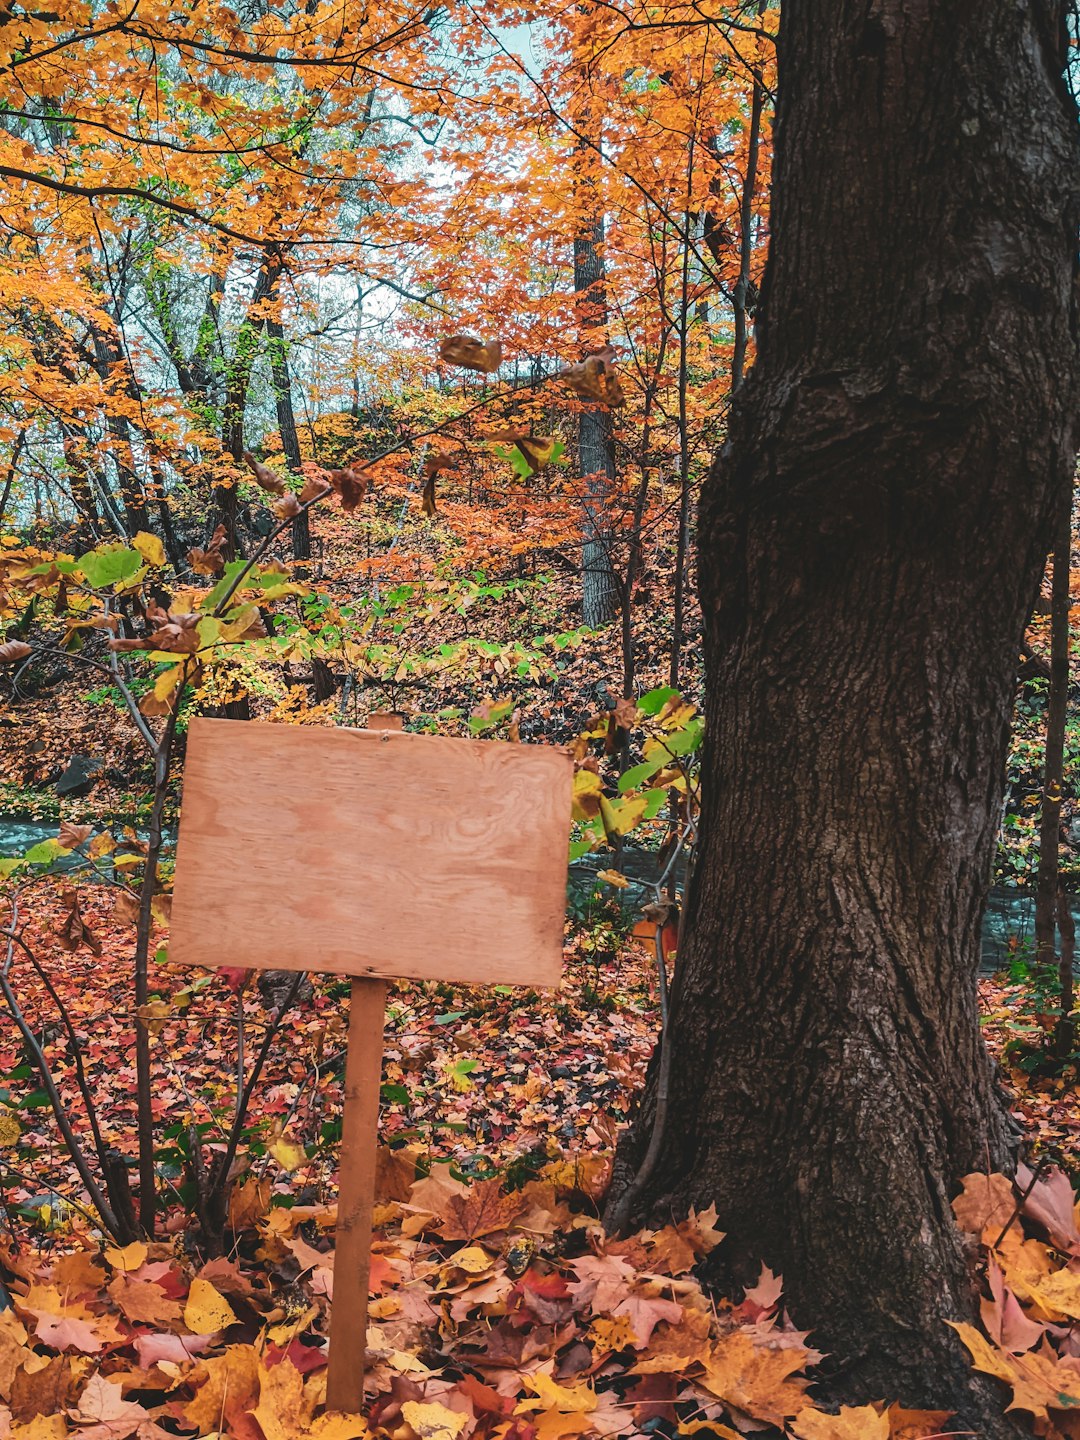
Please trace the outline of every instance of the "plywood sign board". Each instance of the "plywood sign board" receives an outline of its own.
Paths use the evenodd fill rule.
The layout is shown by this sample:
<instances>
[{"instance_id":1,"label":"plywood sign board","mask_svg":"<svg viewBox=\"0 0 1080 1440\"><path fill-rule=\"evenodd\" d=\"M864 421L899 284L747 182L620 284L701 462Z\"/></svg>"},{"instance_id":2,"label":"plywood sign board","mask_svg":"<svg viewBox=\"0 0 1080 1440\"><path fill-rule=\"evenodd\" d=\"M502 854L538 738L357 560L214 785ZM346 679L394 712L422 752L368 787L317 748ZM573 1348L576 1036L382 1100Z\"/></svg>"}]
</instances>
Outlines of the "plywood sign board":
<instances>
[{"instance_id":1,"label":"plywood sign board","mask_svg":"<svg viewBox=\"0 0 1080 1440\"><path fill-rule=\"evenodd\" d=\"M363 1402L369 1271L386 983L391 977L555 986L560 978L572 769L568 755L548 748L405 734L398 729L345 730L195 719L190 726L172 911L169 959L183 964L320 971L352 976L326 1405L355 1414ZM372 725L401 724L397 716L379 716Z\"/></svg>"},{"instance_id":2,"label":"plywood sign board","mask_svg":"<svg viewBox=\"0 0 1080 1440\"><path fill-rule=\"evenodd\" d=\"M359 976L550 986L560 981L572 764L564 753L547 747L370 731L194 719L189 730L171 926L170 959L183 964L319 971Z\"/></svg>"}]
</instances>

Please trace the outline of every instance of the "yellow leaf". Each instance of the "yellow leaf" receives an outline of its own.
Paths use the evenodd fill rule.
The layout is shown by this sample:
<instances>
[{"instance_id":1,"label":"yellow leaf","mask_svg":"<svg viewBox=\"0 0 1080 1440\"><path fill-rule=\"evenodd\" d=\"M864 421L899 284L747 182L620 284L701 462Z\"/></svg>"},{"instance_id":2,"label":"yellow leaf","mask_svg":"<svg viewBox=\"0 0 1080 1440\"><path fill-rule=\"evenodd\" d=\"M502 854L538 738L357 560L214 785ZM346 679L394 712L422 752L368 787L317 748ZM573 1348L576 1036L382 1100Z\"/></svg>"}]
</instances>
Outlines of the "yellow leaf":
<instances>
[{"instance_id":1,"label":"yellow leaf","mask_svg":"<svg viewBox=\"0 0 1080 1440\"><path fill-rule=\"evenodd\" d=\"M1005 1358L997 1352L986 1338L974 1327L965 1323L948 1321L947 1323L956 1331L969 1353L975 1368L1011 1384L1015 1382L1015 1372Z\"/></svg>"},{"instance_id":2,"label":"yellow leaf","mask_svg":"<svg viewBox=\"0 0 1080 1440\"><path fill-rule=\"evenodd\" d=\"M237 1321L237 1317L228 1302L209 1281L197 1276L192 1282L184 1311L184 1323L188 1331L194 1334L204 1335L223 1330Z\"/></svg>"},{"instance_id":3,"label":"yellow leaf","mask_svg":"<svg viewBox=\"0 0 1080 1440\"><path fill-rule=\"evenodd\" d=\"M22 1133L20 1124L13 1116L7 1113L0 1113L0 1146L9 1147L18 1143Z\"/></svg>"},{"instance_id":4,"label":"yellow leaf","mask_svg":"<svg viewBox=\"0 0 1080 1440\"><path fill-rule=\"evenodd\" d=\"M617 888L626 888L630 883L624 874L617 871L608 869L597 872L597 879L605 882Z\"/></svg>"},{"instance_id":5,"label":"yellow leaf","mask_svg":"<svg viewBox=\"0 0 1080 1440\"><path fill-rule=\"evenodd\" d=\"M414 1401L406 1401L402 1406L402 1418L416 1433L420 1440L455 1440L467 1423L468 1417L464 1413L452 1410L436 1402L426 1404Z\"/></svg>"},{"instance_id":6,"label":"yellow leaf","mask_svg":"<svg viewBox=\"0 0 1080 1440\"><path fill-rule=\"evenodd\" d=\"M283 1135L269 1144L267 1148L269 1152L287 1173L291 1173L307 1161L306 1151L303 1146Z\"/></svg>"},{"instance_id":7,"label":"yellow leaf","mask_svg":"<svg viewBox=\"0 0 1080 1440\"><path fill-rule=\"evenodd\" d=\"M140 711L147 716L158 716L170 714L178 701L177 689L187 670L186 662L179 662L160 672L155 681L152 694L146 695L140 703Z\"/></svg>"},{"instance_id":8,"label":"yellow leaf","mask_svg":"<svg viewBox=\"0 0 1080 1440\"><path fill-rule=\"evenodd\" d=\"M803 1409L790 1425L791 1433L801 1440L889 1440L890 1424L887 1415L878 1413L871 1405L857 1407L841 1407L838 1414L833 1415L811 1408Z\"/></svg>"},{"instance_id":9,"label":"yellow leaf","mask_svg":"<svg viewBox=\"0 0 1080 1440\"><path fill-rule=\"evenodd\" d=\"M588 769L580 769L575 773L573 787L573 818L583 822L594 817L599 813L602 793L602 783L598 774Z\"/></svg>"},{"instance_id":10,"label":"yellow leaf","mask_svg":"<svg viewBox=\"0 0 1080 1440\"><path fill-rule=\"evenodd\" d=\"M160 567L165 565L166 557L162 541L156 536L147 532L138 532L132 541L132 546L151 566Z\"/></svg>"},{"instance_id":11,"label":"yellow leaf","mask_svg":"<svg viewBox=\"0 0 1080 1440\"><path fill-rule=\"evenodd\" d=\"M608 801L607 797L601 797L599 803L604 825L608 834L624 835L634 828L642 818L648 806L648 796L643 795Z\"/></svg>"},{"instance_id":12,"label":"yellow leaf","mask_svg":"<svg viewBox=\"0 0 1080 1440\"><path fill-rule=\"evenodd\" d=\"M563 1387L543 1373L524 1377L526 1385L533 1390L537 1398L523 1400L515 1407L515 1414L538 1409L544 1410L555 1409L563 1412L587 1414L596 1409L598 1401L596 1394L587 1384Z\"/></svg>"},{"instance_id":13,"label":"yellow leaf","mask_svg":"<svg viewBox=\"0 0 1080 1440\"><path fill-rule=\"evenodd\" d=\"M170 1002L160 999L156 999L136 1008L136 1013L150 1035L155 1036L159 1035L167 1022L172 1012Z\"/></svg>"},{"instance_id":14,"label":"yellow leaf","mask_svg":"<svg viewBox=\"0 0 1080 1440\"><path fill-rule=\"evenodd\" d=\"M1034 1299L1045 1309L1074 1320L1080 1318L1080 1274L1067 1270L1060 1270L1048 1276L1036 1284L1029 1284L1027 1288Z\"/></svg>"},{"instance_id":15,"label":"yellow leaf","mask_svg":"<svg viewBox=\"0 0 1080 1440\"><path fill-rule=\"evenodd\" d=\"M318 1416L306 1429L306 1440L365 1440L371 1433L365 1421L359 1416L332 1412Z\"/></svg>"},{"instance_id":16,"label":"yellow leaf","mask_svg":"<svg viewBox=\"0 0 1080 1440\"><path fill-rule=\"evenodd\" d=\"M458 1252L452 1259L451 1266L465 1270L469 1274L479 1274L491 1267L493 1260L480 1246L470 1246Z\"/></svg>"},{"instance_id":17,"label":"yellow leaf","mask_svg":"<svg viewBox=\"0 0 1080 1440\"><path fill-rule=\"evenodd\" d=\"M116 1269L129 1272L137 1270L145 1263L148 1255L148 1247L144 1242L136 1241L122 1248L115 1247L107 1248L104 1253L107 1261Z\"/></svg>"},{"instance_id":18,"label":"yellow leaf","mask_svg":"<svg viewBox=\"0 0 1080 1440\"><path fill-rule=\"evenodd\" d=\"M15 1425L8 1433L10 1440L63 1440L69 1433L65 1420L60 1414L50 1416L37 1416L26 1424Z\"/></svg>"},{"instance_id":19,"label":"yellow leaf","mask_svg":"<svg viewBox=\"0 0 1080 1440\"><path fill-rule=\"evenodd\" d=\"M713 1394L747 1413L752 1417L782 1427L785 1420L805 1408L804 1392L808 1383L804 1377L793 1375L806 1363L807 1351L796 1347L781 1349L755 1345L744 1332L735 1331L723 1336L715 1345L705 1365L706 1373L700 1383Z\"/></svg>"}]
</instances>

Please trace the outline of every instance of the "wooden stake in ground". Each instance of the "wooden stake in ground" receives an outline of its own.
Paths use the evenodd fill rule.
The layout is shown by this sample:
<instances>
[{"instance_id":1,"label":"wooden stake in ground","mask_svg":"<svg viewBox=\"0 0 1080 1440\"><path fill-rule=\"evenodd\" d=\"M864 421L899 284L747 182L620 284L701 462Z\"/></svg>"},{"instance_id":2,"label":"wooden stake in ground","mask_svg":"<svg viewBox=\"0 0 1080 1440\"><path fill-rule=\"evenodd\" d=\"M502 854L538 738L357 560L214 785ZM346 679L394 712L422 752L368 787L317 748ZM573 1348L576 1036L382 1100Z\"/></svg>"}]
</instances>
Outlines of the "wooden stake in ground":
<instances>
[{"instance_id":1,"label":"wooden stake in ground","mask_svg":"<svg viewBox=\"0 0 1080 1440\"><path fill-rule=\"evenodd\" d=\"M552 987L560 981L572 764L564 753L545 747L411 735L398 731L357 731L195 719L190 726L173 903L170 959L181 964L321 971L352 976L327 1403L329 1408L355 1414L362 1406L371 1232L386 983L391 977Z\"/></svg>"}]
</instances>

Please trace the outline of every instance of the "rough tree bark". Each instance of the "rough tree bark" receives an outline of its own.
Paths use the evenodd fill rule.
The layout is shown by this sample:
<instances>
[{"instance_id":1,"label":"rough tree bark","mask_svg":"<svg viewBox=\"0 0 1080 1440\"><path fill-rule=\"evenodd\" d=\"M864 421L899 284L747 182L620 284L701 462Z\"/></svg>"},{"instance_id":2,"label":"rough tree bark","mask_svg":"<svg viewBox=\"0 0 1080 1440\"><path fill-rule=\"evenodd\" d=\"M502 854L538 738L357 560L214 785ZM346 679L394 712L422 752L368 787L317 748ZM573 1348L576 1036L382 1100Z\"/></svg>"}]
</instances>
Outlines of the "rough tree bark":
<instances>
[{"instance_id":1,"label":"rough tree bark","mask_svg":"<svg viewBox=\"0 0 1080 1440\"><path fill-rule=\"evenodd\" d=\"M792 1315L834 1359L837 1393L950 1407L982 1437L1013 1433L941 1320L973 1315L972 1280L948 1205L959 1175L1014 1163L1014 1139L978 1029L975 984L980 927L994 846L1017 654L1075 457L1077 378L1074 261L1079 214L1075 111L1063 80L1065 4L1049 0L794 0L782 8L772 236L755 368L734 401L728 443L705 487L699 544L708 693L702 836L672 1000L671 1109L660 1162L633 1208L633 1219L660 1219L715 1200L728 1239L716 1254L736 1281L765 1261L782 1272ZM614 1202L647 1147L657 1087L654 1065L637 1121L622 1148Z\"/></svg>"},{"instance_id":2,"label":"rough tree bark","mask_svg":"<svg viewBox=\"0 0 1080 1440\"><path fill-rule=\"evenodd\" d=\"M614 536L610 513L616 468L612 413L607 407L590 405L579 416L578 453L580 472L584 482L584 535L582 553L582 623L595 629L612 621L619 605L619 590L612 559ZM594 213L586 219L574 240L574 281L577 316L585 353L598 350L606 343L607 317L606 275L603 254L605 227L603 213Z\"/></svg>"}]
</instances>

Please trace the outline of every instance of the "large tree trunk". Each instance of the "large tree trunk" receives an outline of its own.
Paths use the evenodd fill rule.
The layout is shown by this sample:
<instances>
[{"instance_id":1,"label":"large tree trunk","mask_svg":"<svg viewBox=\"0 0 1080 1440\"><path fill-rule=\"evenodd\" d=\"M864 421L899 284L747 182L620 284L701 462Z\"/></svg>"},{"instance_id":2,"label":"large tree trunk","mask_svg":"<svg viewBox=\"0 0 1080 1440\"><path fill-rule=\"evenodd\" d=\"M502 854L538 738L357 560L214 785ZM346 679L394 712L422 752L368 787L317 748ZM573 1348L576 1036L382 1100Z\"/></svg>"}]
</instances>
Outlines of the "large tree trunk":
<instances>
[{"instance_id":1,"label":"large tree trunk","mask_svg":"<svg viewBox=\"0 0 1080 1440\"><path fill-rule=\"evenodd\" d=\"M1064 4L1051 0L791 0L782 10L772 239L755 368L734 402L729 441L705 488L699 545L709 705L702 836L672 1000L670 1116L658 1163L631 1207L633 1219L658 1219L715 1200L728 1240L718 1253L737 1280L765 1261L782 1272L792 1314L832 1356L839 1393L953 1408L984 1437L1010 1433L942 1319L973 1316L972 1281L948 1205L959 1175L1014 1163L1011 1130L979 1032L975 986L981 921L993 855L1018 648L1074 462L1077 359L1073 304L1078 207L1074 109L1062 80ZM656 1104L657 1066L622 1152L615 1199L645 1152Z\"/></svg>"}]
</instances>

